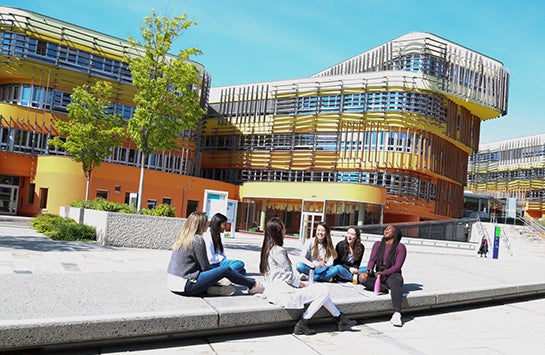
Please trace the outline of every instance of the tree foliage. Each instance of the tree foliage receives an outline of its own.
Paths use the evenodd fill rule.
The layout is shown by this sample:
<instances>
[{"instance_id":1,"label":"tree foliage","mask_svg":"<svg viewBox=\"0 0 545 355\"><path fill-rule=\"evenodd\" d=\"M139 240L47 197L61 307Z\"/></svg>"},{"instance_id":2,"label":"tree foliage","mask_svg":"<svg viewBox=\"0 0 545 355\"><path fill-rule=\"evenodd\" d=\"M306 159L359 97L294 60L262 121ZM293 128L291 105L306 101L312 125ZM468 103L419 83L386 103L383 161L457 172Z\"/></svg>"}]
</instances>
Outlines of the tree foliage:
<instances>
[{"instance_id":1,"label":"tree foliage","mask_svg":"<svg viewBox=\"0 0 545 355\"><path fill-rule=\"evenodd\" d=\"M133 84L137 90L133 100L136 106L134 116L129 119L128 126L128 133L142 154L140 184L138 198L138 208L141 208L144 171L144 165L150 155L157 151L177 149L177 136L185 130L194 128L197 122L204 112L199 105L197 88L199 79L197 67L188 59L194 55L200 54L199 50L193 47L180 50L177 56L170 55L169 52L175 39L196 22L187 20L185 13L181 16L175 15L171 18L159 17L153 10L151 16L145 18L144 24L140 27L143 43L130 37L128 40L138 55L127 59L131 73Z\"/></svg>"},{"instance_id":2,"label":"tree foliage","mask_svg":"<svg viewBox=\"0 0 545 355\"><path fill-rule=\"evenodd\" d=\"M112 87L110 83L103 81L99 81L91 86L86 84L76 87L71 94L71 102L68 106L68 121L58 120L56 124L60 134L66 137L65 141L57 136L50 143L65 150L76 162L81 163L88 185L94 168L99 166L103 160L112 154L112 148L122 145L122 140L125 136L124 122L120 114L111 114L112 101L110 101L112 94ZM86 200L88 196L88 187L87 185Z\"/></svg>"},{"instance_id":3,"label":"tree foliage","mask_svg":"<svg viewBox=\"0 0 545 355\"><path fill-rule=\"evenodd\" d=\"M198 83L198 72L194 64L189 61L190 56L200 54L199 50L193 47L181 50L176 57L168 54L174 40L185 30L196 23L186 19L186 15L179 16L175 15L170 19L163 17L158 17L153 10L152 15L145 18L144 25L140 27L144 42L142 43L132 38L128 40L140 55L128 60L134 86L137 90L134 99L136 106L134 116L128 121L128 130L131 137L138 147L146 156L158 150L176 149L177 135L184 130L193 128L203 113L198 101L198 95L195 88Z\"/></svg>"}]
</instances>

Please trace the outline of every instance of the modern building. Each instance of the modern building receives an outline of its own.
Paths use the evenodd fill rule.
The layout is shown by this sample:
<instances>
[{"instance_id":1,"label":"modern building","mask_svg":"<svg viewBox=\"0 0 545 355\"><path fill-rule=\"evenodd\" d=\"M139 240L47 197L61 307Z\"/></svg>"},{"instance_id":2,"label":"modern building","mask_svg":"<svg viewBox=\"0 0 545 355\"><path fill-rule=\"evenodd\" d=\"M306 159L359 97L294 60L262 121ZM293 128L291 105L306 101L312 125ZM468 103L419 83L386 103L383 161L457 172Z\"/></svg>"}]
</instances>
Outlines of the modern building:
<instances>
[{"instance_id":1,"label":"modern building","mask_svg":"<svg viewBox=\"0 0 545 355\"><path fill-rule=\"evenodd\" d=\"M32 216L42 212L58 213L61 206L85 196L85 180L81 166L59 150L49 145L49 139L58 135L54 122L67 119L67 108L73 88L82 84L91 84L100 79L109 81L113 86L116 97L113 111L128 119L134 111L132 77L124 58L133 55L129 42L32 12L8 7L0 7L0 36L2 40L0 54L0 213ZM156 152L147 163L143 201L149 209L162 202L172 205L179 216L184 216L194 210L203 208L204 191L208 189L226 191L231 199L238 198L238 187L231 184L198 178L199 168L198 136L194 130L180 135L180 151ZM100 196L115 202L128 202L138 191L141 157L133 142L127 141L105 162L93 171L90 188L90 199ZM199 71L200 81L196 87L199 93L202 107L206 109L211 78L200 63L193 63Z\"/></svg>"},{"instance_id":2,"label":"modern building","mask_svg":"<svg viewBox=\"0 0 545 355\"><path fill-rule=\"evenodd\" d=\"M180 151L158 152L148 162L143 199L151 207L160 203L170 203L181 217L204 206L207 190L223 192L228 198L239 202L237 224L240 229L263 228L266 220L275 214L284 217L289 232L307 235L317 221L325 220L331 225L362 224L446 219L461 216L467 175L467 157L478 149L481 121L506 115L509 71L498 61L430 33L409 33L306 78L210 88L210 77L201 64L194 62L200 73L199 91L202 107L208 110L196 129L182 134ZM67 119L67 107L73 87L99 79L110 80L116 91L115 110L128 119L133 111L131 76L123 57L133 55L126 41L32 12L6 7L0 7L0 34L3 40L0 55L0 196L2 213L33 215L46 211L57 213L58 207L84 195L85 180L78 164L47 143L56 134L55 121ZM89 196L102 196L116 202L128 201L138 189L140 156L132 142L128 141L94 172Z\"/></svg>"},{"instance_id":3,"label":"modern building","mask_svg":"<svg viewBox=\"0 0 545 355\"><path fill-rule=\"evenodd\" d=\"M471 155L469 160L467 189L477 194L489 195L499 199L516 199L518 208L528 215L534 218L545 218L545 133L524 137L493 142L479 145L479 151Z\"/></svg>"},{"instance_id":4,"label":"modern building","mask_svg":"<svg viewBox=\"0 0 545 355\"><path fill-rule=\"evenodd\" d=\"M208 113L203 132L202 176L241 185L239 207L249 215L245 219L263 221L272 215L283 214L286 221L301 221L301 232L309 220L324 219L333 225L379 223L383 213L383 222L405 222L462 217L463 195L467 178L467 159L478 147L481 121L506 115L507 109L509 72L501 62L429 33L409 33L306 78L211 88Z\"/></svg>"}]
</instances>

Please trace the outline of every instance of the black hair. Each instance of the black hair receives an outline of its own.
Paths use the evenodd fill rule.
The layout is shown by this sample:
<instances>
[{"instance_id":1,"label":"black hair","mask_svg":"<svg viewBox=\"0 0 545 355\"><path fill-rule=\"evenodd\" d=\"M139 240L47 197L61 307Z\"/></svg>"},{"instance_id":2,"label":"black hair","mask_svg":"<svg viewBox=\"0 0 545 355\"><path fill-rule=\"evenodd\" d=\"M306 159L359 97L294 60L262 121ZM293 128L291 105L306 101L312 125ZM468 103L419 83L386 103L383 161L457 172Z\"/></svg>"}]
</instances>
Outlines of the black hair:
<instances>
[{"instance_id":1,"label":"black hair","mask_svg":"<svg viewBox=\"0 0 545 355\"><path fill-rule=\"evenodd\" d=\"M221 224L227 222L227 217L220 213L215 213L211 219L209 227L213 245L216 253L223 253L224 249L221 238Z\"/></svg>"},{"instance_id":2,"label":"black hair","mask_svg":"<svg viewBox=\"0 0 545 355\"><path fill-rule=\"evenodd\" d=\"M397 247L400 242L402 235L401 230L397 226L391 225L395 230L394 234L393 243L390 250L386 262L385 266L387 270L389 268L393 265L395 257ZM377 252L375 267L376 271L383 271L378 269L382 267L385 247L386 245L386 240L383 236L381 243Z\"/></svg>"}]
</instances>

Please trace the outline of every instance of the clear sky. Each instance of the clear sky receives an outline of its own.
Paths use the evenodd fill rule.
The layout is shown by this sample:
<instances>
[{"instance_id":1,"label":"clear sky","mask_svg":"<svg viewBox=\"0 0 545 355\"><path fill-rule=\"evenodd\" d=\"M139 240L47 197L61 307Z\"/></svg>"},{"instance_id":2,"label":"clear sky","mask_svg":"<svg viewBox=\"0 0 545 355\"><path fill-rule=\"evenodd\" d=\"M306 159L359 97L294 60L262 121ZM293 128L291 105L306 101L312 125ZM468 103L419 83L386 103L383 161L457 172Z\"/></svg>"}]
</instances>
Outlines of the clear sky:
<instances>
[{"instance_id":1,"label":"clear sky","mask_svg":"<svg viewBox=\"0 0 545 355\"><path fill-rule=\"evenodd\" d=\"M545 104L545 54L545 2L541 0L453 0L449 1L429 0L235 0L41 0L4 0L3 5L29 10L124 39L130 36L140 38L139 27L154 8L159 15L187 14L188 18L198 22L174 43L172 54L180 49L195 46L204 53L194 59L204 65L212 78L212 85L216 86L307 77L325 68L391 40L406 33L416 31L429 32L501 61L511 71L508 116L483 122L481 132L482 143L536 134L545 133Z\"/></svg>"}]
</instances>

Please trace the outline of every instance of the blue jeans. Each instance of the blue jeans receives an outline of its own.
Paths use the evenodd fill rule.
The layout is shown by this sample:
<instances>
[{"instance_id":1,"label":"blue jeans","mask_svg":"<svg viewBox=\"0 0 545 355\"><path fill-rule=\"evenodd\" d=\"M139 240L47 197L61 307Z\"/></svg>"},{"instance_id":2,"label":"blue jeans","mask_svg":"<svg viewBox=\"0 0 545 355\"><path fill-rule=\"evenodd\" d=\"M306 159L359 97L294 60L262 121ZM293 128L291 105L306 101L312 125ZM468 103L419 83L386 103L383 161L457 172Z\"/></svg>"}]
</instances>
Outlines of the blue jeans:
<instances>
[{"instance_id":1,"label":"blue jeans","mask_svg":"<svg viewBox=\"0 0 545 355\"><path fill-rule=\"evenodd\" d=\"M255 279L247 277L235 271L228 266L221 266L221 265L209 270L201 271L198 277L195 281L187 281L183 294L189 296L194 296L203 294L209 287L217 283L220 279L225 278L229 279L232 283L245 286L251 289L256 283Z\"/></svg>"},{"instance_id":2,"label":"blue jeans","mask_svg":"<svg viewBox=\"0 0 545 355\"><path fill-rule=\"evenodd\" d=\"M225 259L219 263L210 265L214 268L215 268L219 266L227 266L234 270L243 275L246 275L245 264L240 260Z\"/></svg>"},{"instance_id":3,"label":"blue jeans","mask_svg":"<svg viewBox=\"0 0 545 355\"><path fill-rule=\"evenodd\" d=\"M338 265L328 266L324 268L316 268L314 278L315 281L326 281L336 276L340 279L344 281L352 281L353 276L348 269L347 269L342 265ZM309 275L310 267L303 262L299 262L296 266L297 271L304 274ZM359 268L358 273L359 274L367 270L367 266L363 266Z\"/></svg>"},{"instance_id":4,"label":"blue jeans","mask_svg":"<svg viewBox=\"0 0 545 355\"><path fill-rule=\"evenodd\" d=\"M296 264L296 270L300 273L304 274L308 276L310 271L310 267L304 263L300 262ZM320 277L320 275L326 271L327 267L323 268L315 268L314 281L319 281Z\"/></svg>"}]
</instances>

